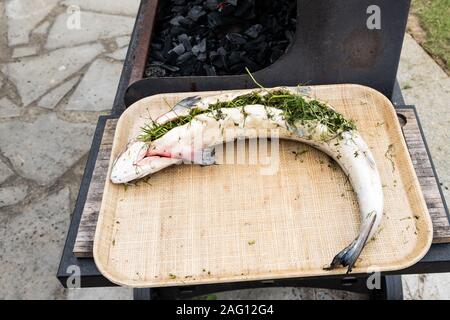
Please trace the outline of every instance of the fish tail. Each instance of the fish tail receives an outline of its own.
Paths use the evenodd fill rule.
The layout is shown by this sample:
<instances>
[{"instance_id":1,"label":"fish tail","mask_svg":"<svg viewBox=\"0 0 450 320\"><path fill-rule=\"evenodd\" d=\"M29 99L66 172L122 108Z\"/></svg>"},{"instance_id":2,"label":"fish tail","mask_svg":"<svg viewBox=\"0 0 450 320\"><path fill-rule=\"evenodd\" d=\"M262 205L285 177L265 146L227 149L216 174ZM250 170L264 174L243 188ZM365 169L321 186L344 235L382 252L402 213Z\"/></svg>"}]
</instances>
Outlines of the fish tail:
<instances>
[{"instance_id":1,"label":"fish tail","mask_svg":"<svg viewBox=\"0 0 450 320\"><path fill-rule=\"evenodd\" d=\"M324 268L326 270L330 270L338 268L341 266L348 267L347 273L350 273L368 240L376 220L376 214L373 210L366 218L363 223L361 227L361 231L357 238L349 245L337 254L333 259L330 265Z\"/></svg>"}]
</instances>

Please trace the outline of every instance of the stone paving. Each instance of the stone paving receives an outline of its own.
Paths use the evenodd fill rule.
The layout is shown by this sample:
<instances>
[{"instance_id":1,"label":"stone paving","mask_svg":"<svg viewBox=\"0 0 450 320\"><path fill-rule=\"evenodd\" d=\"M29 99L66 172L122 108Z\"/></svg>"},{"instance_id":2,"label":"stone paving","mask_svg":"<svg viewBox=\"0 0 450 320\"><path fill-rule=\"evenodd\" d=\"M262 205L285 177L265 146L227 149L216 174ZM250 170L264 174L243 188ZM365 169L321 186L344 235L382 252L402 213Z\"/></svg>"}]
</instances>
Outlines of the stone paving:
<instances>
[{"instance_id":1,"label":"stone paving","mask_svg":"<svg viewBox=\"0 0 450 320\"><path fill-rule=\"evenodd\" d=\"M98 116L110 112L138 6L139 0L116 1L100 0L7 0L0 2L0 277L0 298L75 299L130 299L133 291L123 288L106 288L66 290L61 287L55 275ZM445 156L450 153L449 134L450 116L446 109L450 96L450 79L411 38L407 35L399 72L399 79L408 103L417 105L446 196L449 201L450 172ZM281 289L249 290L219 294L221 298L347 299L365 299L364 295L318 289L287 288ZM450 298L450 274L403 277L406 298Z\"/></svg>"},{"instance_id":2,"label":"stone paving","mask_svg":"<svg viewBox=\"0 0 450 320\"><path fill-rule=\"evenodd\" d=\"M7 0L0 3L0 205L0 298L30 298L45 299L86 298L131 298L131 289L64 290L55 277L61 253L98 116L110 112L139 3L139 0L118 1L48 0ZM73 5L78 6L82 11L77 11Z\"/></svg>"}]
</instances>

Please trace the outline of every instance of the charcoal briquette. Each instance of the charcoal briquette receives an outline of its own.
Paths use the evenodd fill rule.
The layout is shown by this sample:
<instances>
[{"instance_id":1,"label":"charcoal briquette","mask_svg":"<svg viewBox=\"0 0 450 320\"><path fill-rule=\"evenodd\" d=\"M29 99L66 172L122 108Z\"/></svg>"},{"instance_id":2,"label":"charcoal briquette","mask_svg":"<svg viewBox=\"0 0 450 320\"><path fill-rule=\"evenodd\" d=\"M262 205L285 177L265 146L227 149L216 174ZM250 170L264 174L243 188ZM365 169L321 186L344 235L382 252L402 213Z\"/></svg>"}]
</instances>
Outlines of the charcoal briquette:
<instances>
[{"instance_id":1,"label":"charcoal briquette","mask_svg":"<svg viewBox=\"0 0 450 320\"><path fill-rule=\"evenodd\" d=\"M240 45L245 44L247 41L241 34L237 33L228 33L226 36L227 40L230 41L231 44Z\"/></svg>"},{"instance_id":2,"label":"charcoal briquette","mask_svg":"<svg viewBox=\"0 0 450 320\"><path fill-rule=\"evenodd\" d=\"M216 76L216 71L214 67L207 64L206 64L204 65L203 66L204 70L205 70L207 76Z\"/></svg>"},{"instance_id":3,"label":"charcoal briquette","mask_svg":"<svg viewBox=\"0 0 450 320\"><path fill-rule=\"evenodd\" d=\"M178 44L178 45L173 48L172 48L170 52L174 52L175 53L179 56L183 54L186 50L183 44Z\"/></svg>"},{"instance_id":4,"label":"charcoal briquette","mask_svg":"<svg viewBox=\"0 0 450 320\"><path fill-rule=\"evenodd\" d=\"M181 34L176 38L178 38L178 42L179 40L183 45L187 52L192 50L192 47L189 36L188 35L184 33L185 34Z\"/></svg>"},{"instance_id":5,"label":"charcoal briquette","mask_svg":"<svg viewBox=\"0 0 450 320\"><path fill-rule=\"evenodd\" d=\"M246 35L254 39L258 37L263 28L264 27L260 24L256 24L254 25L253 25L248 29L245 31L245 35Z\"/></svg>"},{"instance_id":6,"label":"charcoal briquette","mask_svg":"<svg viewBox=\"0 0 450 320\"><path fill-rule=\"evenodd\" d=\"M206 52L206 39L204 39L197 44L192 47L192 52L197 55L197 54Z\"/></svg>"},{"instance_id":7,"label":"charcoal briquette","mask_svg":"<svg viewBox=\"0 0 450 320\"><path fill-rule=\"evenodd\" d=\"M154 66L150 65L146 70L145 72L145 76L148 77L164 77L166 74L166 70L158 66Z\"/></svg>"},{"instance_id":8,"label":"charcoal briquette","mask_svg":"<svg viewBox=\"0 0 450 320\"><path fill-rule=\"evenodd\" d=\"M182 54L177 58L176 62L177 64L181 64L185 63L185 62L195 56L194 55L192 52L186 52Z\"/></svg>"},{"instance_id":9,"label":"charcoal briquette","mask_svg":"<svg viewBox=\"0 0 450 320\"><path fill-rule=\"evenodd\" d=\"M206 13L203 9L203 7L199 6L195 6L191 8L188 13L188 17L192 19L193 21L197 21L200 18L206 14Z\"/></svg>"},{"instance_id":10,"label":"charcoal briquette","mask_svg":"<svg viewBox=\"0 0 450 320\"><path fill-rule=\"evenodd\" d=\"M178 22L181 22L179 21L184 19L184 17L182 16L177 16L175 17L170 20L170 24L174 26L178 26L181 24Z\"/></svg>"},{"instance_id":11,"label":"charcoal briquette","mask_svg":"<svg viewBox=\"0 0 450 320\"><path fill-rule=\"evenodd\" d=\"M205 8L211 11L219 9L218 8L218 6L220 2L219 0L206 0L205 3Z\"/></svg>"}]
</instances>

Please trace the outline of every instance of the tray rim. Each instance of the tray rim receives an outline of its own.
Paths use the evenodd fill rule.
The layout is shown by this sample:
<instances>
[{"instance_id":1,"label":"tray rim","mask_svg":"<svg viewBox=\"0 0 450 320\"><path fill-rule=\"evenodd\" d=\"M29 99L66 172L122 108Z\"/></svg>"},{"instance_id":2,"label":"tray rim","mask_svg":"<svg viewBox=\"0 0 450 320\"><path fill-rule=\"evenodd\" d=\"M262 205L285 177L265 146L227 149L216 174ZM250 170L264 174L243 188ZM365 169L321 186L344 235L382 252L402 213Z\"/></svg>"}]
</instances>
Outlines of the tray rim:
<instances>
[{"instance_id":1,"label":"tray rim","mask_svg":"<svg viewBox=\"0 0 450 320\"><path fill-rule=\"evenodd\" d=\"M112 274L99 256L98 250L100 234L99 228L96 226L93 249L93 256L95 264L104 277L113 283L122 286L133 288L167 287L178 286L198 285L220 283L227 283L266 280L272 280L295 278L322 277L337 275L345 275L347 270L343 268L327 271L327 274L319 274L312 272L303 272L301 276L284 271L283 274L277 275L277 272L269 272L267 276L261 275L251 275L212 277L207 279L191 280L185 284L182 280L156 284L149 281L144 281L136 282L131 279L122 280L117 278ZM405 269L417 263L424 257L431 247L433 238L433 224L425 202L418 178L408 151L407 163L403 164L413 173L412 178L420 191L420 204L422 208L427 228L426 232L427 236L427 241L420 252L406 262L402 263L398 263L394 266L390 266L378 267L377 271L382 272L389 272ZM327 84L321 85L301 86L306 88L331 87L337 86L344 87L352 87L370 92L377 96L385 102L382 106L394 117L396 117L395 107L389 99L380 92L370 87L358 84L344 83L346 84ZM118 120L114 137L119 132L124 121L128 114L133 112L133 110L142 101L160 96L165 96L173 94L192 94L192 92L173 92L152 95L141 99L134 103L122 113ZM211 95L240 91L245 92L258 90L258 88L251 89L240 89L226 90L204 91L195 92L196 95L208 94ZM405 149L408 150L399 121L394 121L395 130L400 133L402 139L399 139ZM103 222L104 201L102 200L97 223L97 226ZM106 178L108 181L112 164L114 160L112 156L109 160L108 171ZM108 186L106 182L102 193L104 194ZM112 150L114 150L116 139L113 140ZM351 273L351 275L368 274L368 273ZM293 87L291 86L284 86L280 85L280 87Z\"/></svg>"}]
</instances>

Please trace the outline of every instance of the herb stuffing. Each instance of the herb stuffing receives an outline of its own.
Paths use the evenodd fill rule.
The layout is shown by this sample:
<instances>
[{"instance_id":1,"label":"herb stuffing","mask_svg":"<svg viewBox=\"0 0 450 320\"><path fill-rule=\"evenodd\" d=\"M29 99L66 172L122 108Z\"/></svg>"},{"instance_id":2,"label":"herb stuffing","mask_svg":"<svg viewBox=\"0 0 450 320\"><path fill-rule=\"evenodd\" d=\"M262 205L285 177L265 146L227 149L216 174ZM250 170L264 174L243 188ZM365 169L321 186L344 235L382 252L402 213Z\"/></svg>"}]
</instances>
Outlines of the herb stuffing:
<instances>
[{"instance_id":1,"label":"herb stuffing","mask_svg":"<svg viewBox=\"0 0 450 320\"><path fill-rule=\"evenodd\" d=\"M298 94L294 94L286 90L279 89L271 91L267 90L259 91L254 91L237 97L231 101L223 102L219 101L211 105L206 109L193 108L188 115L178 117L177 119L161 124L153 122L142 128L142 134L137 138L142 141L149 142L158 139L174 128L190 123L199 114L210 113L215 119L221 119L223 115L220 109L227 108L241 108L245 114L244 106L258 104L267 107L275 108L283 111L283 115L288 125L293 126L299 123L303 124L308 121L317 121L321 124L326 126L331 134L336 135L356 129L354 123L345 119L343 115L334 110L322 102L315 100L308 100L303 96Z\"/></svg>"}]
</instances>

